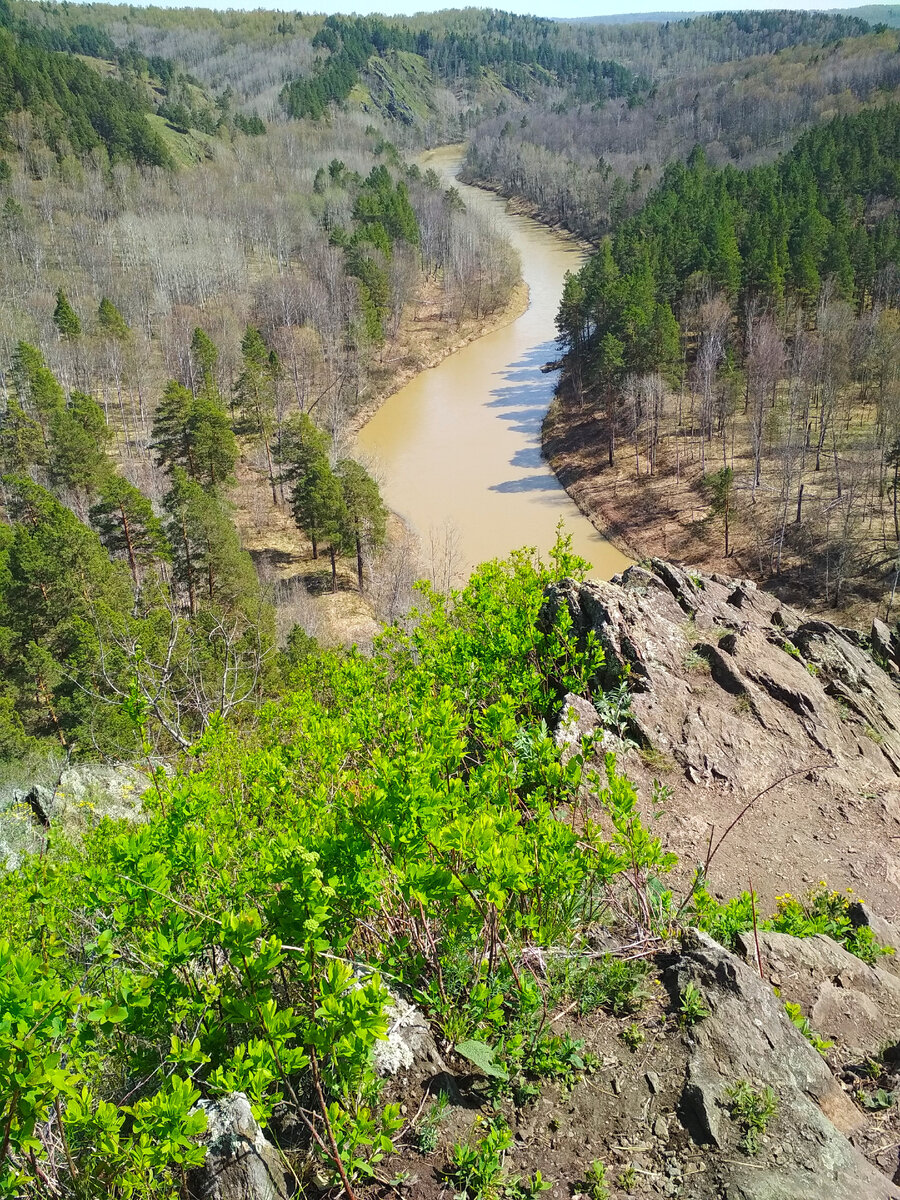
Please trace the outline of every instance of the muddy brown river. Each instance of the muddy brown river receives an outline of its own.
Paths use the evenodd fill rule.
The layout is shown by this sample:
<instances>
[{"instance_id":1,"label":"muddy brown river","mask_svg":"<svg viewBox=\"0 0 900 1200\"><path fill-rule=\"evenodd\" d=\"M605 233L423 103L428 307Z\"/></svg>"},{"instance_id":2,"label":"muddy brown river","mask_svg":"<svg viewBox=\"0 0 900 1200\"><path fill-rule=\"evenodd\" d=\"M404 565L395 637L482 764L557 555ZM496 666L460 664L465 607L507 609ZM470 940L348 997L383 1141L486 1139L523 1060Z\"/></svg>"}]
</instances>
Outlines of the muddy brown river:
<instances>
[{"instance_id":1,"label":"muddy brown river","mask_svg":"<svg viewBox=\"0 0 900 1200\"><path fill-rule=\"evenodd\" d=\"M573 244L531 218L509 214L503 199L455 180L461 149L444 147L420 159L457 187L467 205L486 214L518 251L530 298L528 310L510 325L479 338L422 373L388 399L357 436L362 454L374 463L382 481L385 501L425 540L452 532L457 544L457 570L466 576L476 564L526 545L544 552L553 544L557 523L562 520L576 550L593 564L595 577L609 578L630 561L598 533L576 507L541 456L541 423L553 396L557 373L541 373L541 365L557 357L554 323L566 272L580 266L582 252Z\"/></svg>"}]
</instances>

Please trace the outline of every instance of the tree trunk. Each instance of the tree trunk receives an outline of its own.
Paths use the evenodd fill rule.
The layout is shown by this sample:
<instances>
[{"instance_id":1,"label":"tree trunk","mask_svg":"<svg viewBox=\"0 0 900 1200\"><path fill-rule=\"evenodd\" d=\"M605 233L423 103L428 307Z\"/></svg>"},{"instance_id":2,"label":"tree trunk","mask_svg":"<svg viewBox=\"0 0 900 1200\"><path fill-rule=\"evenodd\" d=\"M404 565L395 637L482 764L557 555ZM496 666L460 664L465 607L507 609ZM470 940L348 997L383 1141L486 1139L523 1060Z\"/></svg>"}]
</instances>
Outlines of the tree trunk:
<instances>
[{"instance_id":1,"label":"tree trunk","mask_svg":"<svg viewBox=\"0 0 900 1200\"><path fill-rule=\"evenodd\" d=\"M124 507L120 505L120 511L122 518L124 535L126 540L129 564L136 590L139 586L137 569L137 565L129 523Z\"/></svg>"},{"instance_id":2,"label":"tree trunk","mask_svg":"<svg viewBox=\"0 0 900 1200\"><path fill-rule=\"evenodd\" d=\"M329 546L332 574L332 592L336 594L337 588L336 557L335 548L333 544Z\"/></svg>"},{"instance_id":3,"label":"tree trunk","mask_svg":"<svg viewBox=\"0 0 900 1200\"><path fill-rule=\"evenodd\" d=\"M363 580L363 560L361 542L359 531L357 530L355 535L357 564L357 570L359 590L361 593L364 587Z\"/></svg>"}]
</instances>

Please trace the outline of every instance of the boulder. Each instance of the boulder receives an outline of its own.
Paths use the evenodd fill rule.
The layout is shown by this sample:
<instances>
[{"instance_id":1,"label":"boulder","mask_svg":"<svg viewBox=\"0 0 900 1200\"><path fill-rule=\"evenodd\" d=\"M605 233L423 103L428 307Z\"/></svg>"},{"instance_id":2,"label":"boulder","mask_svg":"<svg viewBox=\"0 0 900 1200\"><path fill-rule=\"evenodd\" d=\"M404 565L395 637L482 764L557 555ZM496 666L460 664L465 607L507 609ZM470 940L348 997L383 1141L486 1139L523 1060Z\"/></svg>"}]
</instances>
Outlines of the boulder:
<instances>
[{"instance_id":1,"label":"boulder","mask_svg":"<svg viewBox=\"0 0 900 1200\"><path fill-rule=\"evenodd\" d=\"M25 854L40 852L46 845L48 832L60 828L69 838L78 838L89 826L106 817L117 820L140 818L142 796L151 784L143 772L127 764L115 765L90 763L64 767L54 782L49 784L34 783L29 787L7 787L0 794L0 868L15 869Z\"/></svg>"},{"instance_id":2,"label":"boulder","mask_svg":"<svg viewBox=\"0 0 900 1200\"><path fill-rule=\"evenodd\" d=\"M191 1195L196 1200L287 1200L292 1195L291 1176L275 1146L267 1140L252 1113L248 1099L243 1093L234 1093L219 1099L201 1101L199 1106L207 1115L207 1130L205 1136L206 1160L203 1167L193 1172L190 1183Z\"/></svg>"},{"instance_id":3,"label":"boulder","mask_svg":"<svg viewBox=\"0 0 900 1200\"><path fill-rule=\"evenodd\" d=\"M839 1044L842 1051L858 1059L877 1056L887 1042L896 1041L900 1035L900 979L888 972L867 964L825 934L800 938L777 932L759 931L758 940L764 975L777 981L782 1000L798 1003L816 1035ZM755 963L755 944L752 934L738 936L741 950L748 962Z\"/></svg>"},{"instance_id":4,"label":"boulder","mask_svg":"<svg viewBox=\"0 0 900 1200\"><path fill-rule=\"evenodd\" d=\"M833 1077L825 1062L787 1017L782 1002L752 968L704 934L694 934L663 976L677 1004L690 983L700 991L711 1014L689 1028L691 1050L682 1100L683 1121L698 1142L720 1147L728 1200L823 1200L900 1200L900 1191L856 1150L847 1137L862 1126L864 1118ZM749 1160L739 1148L740 1129L730 1117L728 1089L740 1080L776 1091L778 1106L758 1155Z\"/></svg>"},{"instance_id":5,"label":"boulder","mask_svg":"<svg viewBox=\"0 0 900 1200\"><path fill-rule=\"evenodd\" d=\"M554 739L557 746L561 748L563 761L567 760L580 750L582 738L594 733L601 725L600 717L595 707L582 697L569 693L564 698L560 714L554 732Z\"/></svg>"},{"instance_id":6,"label":"boulder","mask_svg":"<svg viewBox=\"0 0 900 1200\"><path fill-rule=\"evenodd\" d=\"M373 1061L376 1071L383 1076L392 1076L412 1069L417 1063L430 1062L435 1069L444 1069L428 1021L420 1010L395 993L389 992L390 999L385 1008L388 1026L386 1038L376 1043L373 1049Z\"/></svg>"}]
</instances>

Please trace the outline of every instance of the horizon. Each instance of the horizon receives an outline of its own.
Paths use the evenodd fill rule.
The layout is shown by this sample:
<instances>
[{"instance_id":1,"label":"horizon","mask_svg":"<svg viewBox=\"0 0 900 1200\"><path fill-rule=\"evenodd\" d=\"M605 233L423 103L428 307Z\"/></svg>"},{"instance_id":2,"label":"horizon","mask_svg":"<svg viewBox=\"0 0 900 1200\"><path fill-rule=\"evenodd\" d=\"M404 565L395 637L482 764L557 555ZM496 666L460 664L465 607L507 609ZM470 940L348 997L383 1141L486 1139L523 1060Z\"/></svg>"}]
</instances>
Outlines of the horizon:
<instances>
[{"instance_id":1,"label":"horizon","mask_svg":"<svg viewBox=\"0 0 900 1200\"><path fill-rule=\"evenodd\" d=\"M390 17L410 17L420 13L431 13L457 7L488 9L494 7L517 14L560 20L620 19L624 21L644 15L649 19L671 14L678 19L720 12L767 11L829 12L839 10L851 15L857 10L879 7L887 9L898 7L890 4L872 5L839 2L828 6L812 2L786 4L771 0L752 0L747 4L723 5L703 0L682 8L661 6L657 0L639 0L624 12L614 0L599 4L593 0L571 0L563 12L549 0L540 0L536 3L525 0L507 0L496 5L443 3L438 0L410 0L389 7L377 0L338 0L326 7L294 8L279 2L261 3L257 0L229 0L207 3L197 1L184 3L179 0L156 0L152 3L131 5L135 8L194 9L208 9L212 11L247 11L301 12L305 14L382 15ZM92 0L69 0L76 4L88 4Z\"/></svg>"}]
</instances>

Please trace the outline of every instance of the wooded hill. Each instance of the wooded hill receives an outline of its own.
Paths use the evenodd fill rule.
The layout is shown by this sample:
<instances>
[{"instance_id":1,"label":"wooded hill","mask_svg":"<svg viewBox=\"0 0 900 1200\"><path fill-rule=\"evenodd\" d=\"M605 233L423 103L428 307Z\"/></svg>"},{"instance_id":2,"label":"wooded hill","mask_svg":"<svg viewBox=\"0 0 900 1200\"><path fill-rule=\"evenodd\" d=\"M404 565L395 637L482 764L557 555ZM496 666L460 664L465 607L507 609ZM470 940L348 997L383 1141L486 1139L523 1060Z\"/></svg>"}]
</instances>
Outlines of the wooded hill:
<instances>
[{"instance_id":1,"label":"wooded hill","mask_svg":"<svg viewBox=\"0 0 900 1200\"><path fill-rule=\"evenodd\" d=\"M700 471L700 510L724 526L724 553L734 552L735 527L743 526L743 547L763 576L799 563L809 592L839 606L849 584L873 600L897 583L896 473L900 363L896 338L900 297L900 139L900 108L891 104L811 129L775 164L745 171L713 168L699 148L686 164L671 164L641 212L622 223L577 276L569 277L559 319L560 337L567 350L567 380L578 400L601 408L610 467L618 430L633 438L638 473ZM656 371L666 375L676 391L670 394ZM671 461L677 440L684 463Z\"/></svg>"}]
</instances>

